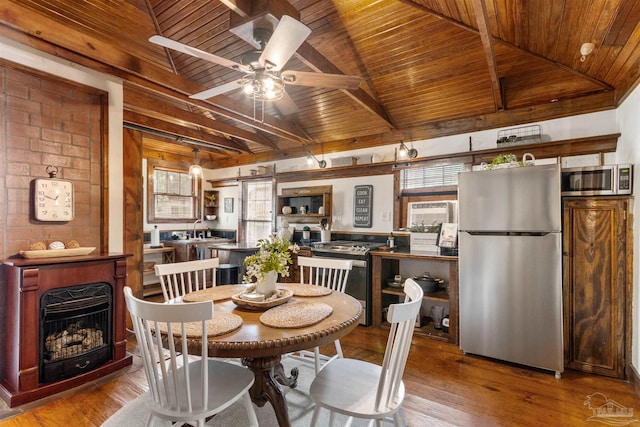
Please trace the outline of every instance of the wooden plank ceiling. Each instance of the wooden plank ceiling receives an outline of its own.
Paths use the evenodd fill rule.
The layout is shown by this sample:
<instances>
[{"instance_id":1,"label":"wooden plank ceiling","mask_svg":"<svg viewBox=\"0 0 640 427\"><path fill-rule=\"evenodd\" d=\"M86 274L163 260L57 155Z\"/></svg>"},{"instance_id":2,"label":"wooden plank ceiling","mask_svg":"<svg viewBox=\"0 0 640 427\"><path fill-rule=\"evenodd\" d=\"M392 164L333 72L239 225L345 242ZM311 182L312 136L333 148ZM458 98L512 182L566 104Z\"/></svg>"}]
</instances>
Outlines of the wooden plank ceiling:
<instances>
[{"instance_id":1,"label":"wooden plank ceiling","mask_svg":"<svg viewBox=\"0 0 640 427\"><path fill-rule=\"evenodd\" d=\"M615 108L638 83L640 50L640 3L633 0L334 0L262 0L126 0L103 2L84 0L5 0L0 8L0 35L125 79L125 123L147 131L146 155L172 159L192 159L192 148L199 148L204 166L223 167L302 156L309 150L317 154L437 137ZM285 70L352 75L362 77L358 90L288 85L284 102L254 103L239 88L205 100L190 99L189 95L240 79L241 72L148 42L155 33L238 63L252 46L231 31L240 22L254 19L265 10L277 16L287 14L307 25L312 32L286 64ZM594 51L581 61L581 44L594 43Z\"/></svg>"}]
</instances>

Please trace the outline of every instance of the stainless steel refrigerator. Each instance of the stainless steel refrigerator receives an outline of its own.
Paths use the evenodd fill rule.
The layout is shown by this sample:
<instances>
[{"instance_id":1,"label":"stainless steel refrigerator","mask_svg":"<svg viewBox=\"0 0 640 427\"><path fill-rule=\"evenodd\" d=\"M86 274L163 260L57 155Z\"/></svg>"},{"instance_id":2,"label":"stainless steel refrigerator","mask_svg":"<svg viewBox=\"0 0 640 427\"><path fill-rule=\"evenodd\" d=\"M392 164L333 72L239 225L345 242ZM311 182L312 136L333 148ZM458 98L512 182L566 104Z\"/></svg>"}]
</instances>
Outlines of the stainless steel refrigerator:
<instances>
[{"instance_id":1,"label":"stainless steel refrigerator","mask_svg":"<svg viewBox=\"0 0 640 427\"><path fill-rule=\"evenodd\" d=\"M459 328L460 347L464 352L553 371L558 378L563 371L562 288L562 259L560 166L555 164L462 173L459 174Z\"/></svg>"}]
</instances>

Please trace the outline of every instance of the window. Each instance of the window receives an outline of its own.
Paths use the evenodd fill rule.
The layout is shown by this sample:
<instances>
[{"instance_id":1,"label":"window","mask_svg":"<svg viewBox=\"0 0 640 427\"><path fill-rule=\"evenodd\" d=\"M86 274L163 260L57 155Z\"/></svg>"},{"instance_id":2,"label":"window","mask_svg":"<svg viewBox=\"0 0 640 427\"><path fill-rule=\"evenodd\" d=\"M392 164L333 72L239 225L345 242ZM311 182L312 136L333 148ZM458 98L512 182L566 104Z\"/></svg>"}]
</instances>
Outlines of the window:
<instances>
[{"instance_id":1,"label":"window","mask_svg":"<svg viewBox=\"0 0 640 427\"><path fill-rule=\"evenodd\" d=\"M148 214L148 222L181 222L192 221L198 218L199 209L200 179L189 176L188 171L169 168L158 165L153 161L149 159L148 168L148 202L147 206Z\"/></svg>"},{"instance_id":2,"label":"window","mask_svg":"<svg viewBox=\"0 0 640 427\"><path fill-rule=\"evenodd\" d=\"M250 245L256 244L258 240L267 238L272 234L274 217L273 214L274 203L273 190L273 183L270 181L245 181L243 184L243 213L242 218L244 234L243 238L243 242Z\"/></svg>"},{"instance_id":3,"label":"window","mask_svg":"<svg viewBox=\"0 0 640 427\"><path fill-rule=\"evenodd\" d=\"M401 190L422 189L432 187L453 186L457 186L458 182L458 173L465 170L464 164L452 164L448 165L425 167L421 167L401 170L400 179Z\"/></svg>"}]
</instances>

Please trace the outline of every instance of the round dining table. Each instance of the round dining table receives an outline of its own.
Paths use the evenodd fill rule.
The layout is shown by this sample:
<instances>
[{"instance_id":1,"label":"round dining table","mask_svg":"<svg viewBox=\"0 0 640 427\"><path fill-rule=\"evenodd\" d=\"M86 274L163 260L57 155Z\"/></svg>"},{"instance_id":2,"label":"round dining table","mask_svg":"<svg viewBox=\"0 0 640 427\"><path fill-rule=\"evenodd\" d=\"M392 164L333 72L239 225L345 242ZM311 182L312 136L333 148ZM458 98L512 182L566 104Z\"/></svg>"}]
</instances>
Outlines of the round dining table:
<instances>
[{"instance_id":1,"label":"round dining table","mask_svg":"<svg viewBox=\"0 0 640 427\"><path fill-rule=\"evenodd\" d=\"M208 357L227 358L240 358L243 364L253 371L256 380L250 390L252 401L261 408L267 402L271 403L280 426L291 426L285 396L282 386L296 387L298 372L296 367L287 375L281 363L281 357L286 354L328 344L349 333L358 326L362 310L361 304L350 295L322 288L324 294L316 294L317 286L285 283L278 284L278 288L294 293L285 303L271 308L261 309L258 304L239 304L237 295L247 291L248 285L222 285L188 294L183 298L185 302L193 301L212 300L214 304L214 321L217 313L229 313L241 317L241 325L231 332L209 337L207 343ZM285 319L282 325L261 321L261 316L269 310L293 308L298 305L332 307L329 315L316 323L303 326L289 327ZM193 338L189 342L189 353L198 354L202 351L202 340Z\"/></svg>"}]
</instances>

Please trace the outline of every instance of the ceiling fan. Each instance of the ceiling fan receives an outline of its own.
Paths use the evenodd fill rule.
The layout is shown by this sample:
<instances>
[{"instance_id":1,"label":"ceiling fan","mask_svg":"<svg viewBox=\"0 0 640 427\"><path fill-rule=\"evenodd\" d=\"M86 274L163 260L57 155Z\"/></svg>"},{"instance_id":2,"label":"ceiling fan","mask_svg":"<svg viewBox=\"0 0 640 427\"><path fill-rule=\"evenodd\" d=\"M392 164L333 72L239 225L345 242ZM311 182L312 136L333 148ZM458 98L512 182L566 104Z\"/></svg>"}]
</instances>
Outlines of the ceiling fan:
<instances>
[{"instance_id":1,"label":"ceiling fan","mask_svg":"<svg viewBox=\"0 0 640 427\"><path fill-rule=\"evenodd\" d=\"M191 95L190 98L202 100L240 88L247 94L260 101L279 100L286 96L285 85L311 86L340 89L357 89L361 81L361 77L338 74L332 74L287 70L281 71L285 65L310 34L311 29L299 21L284 14L273 31L269 28L255 27L253 31L253 37L259 49L250 50L243 55L240 63L218 56L159 35L155 35L149 38L150 42L242 72L244 76L237 80ZM289 102L289 111L293 108Z\"/></svg>"}]
</instances>

